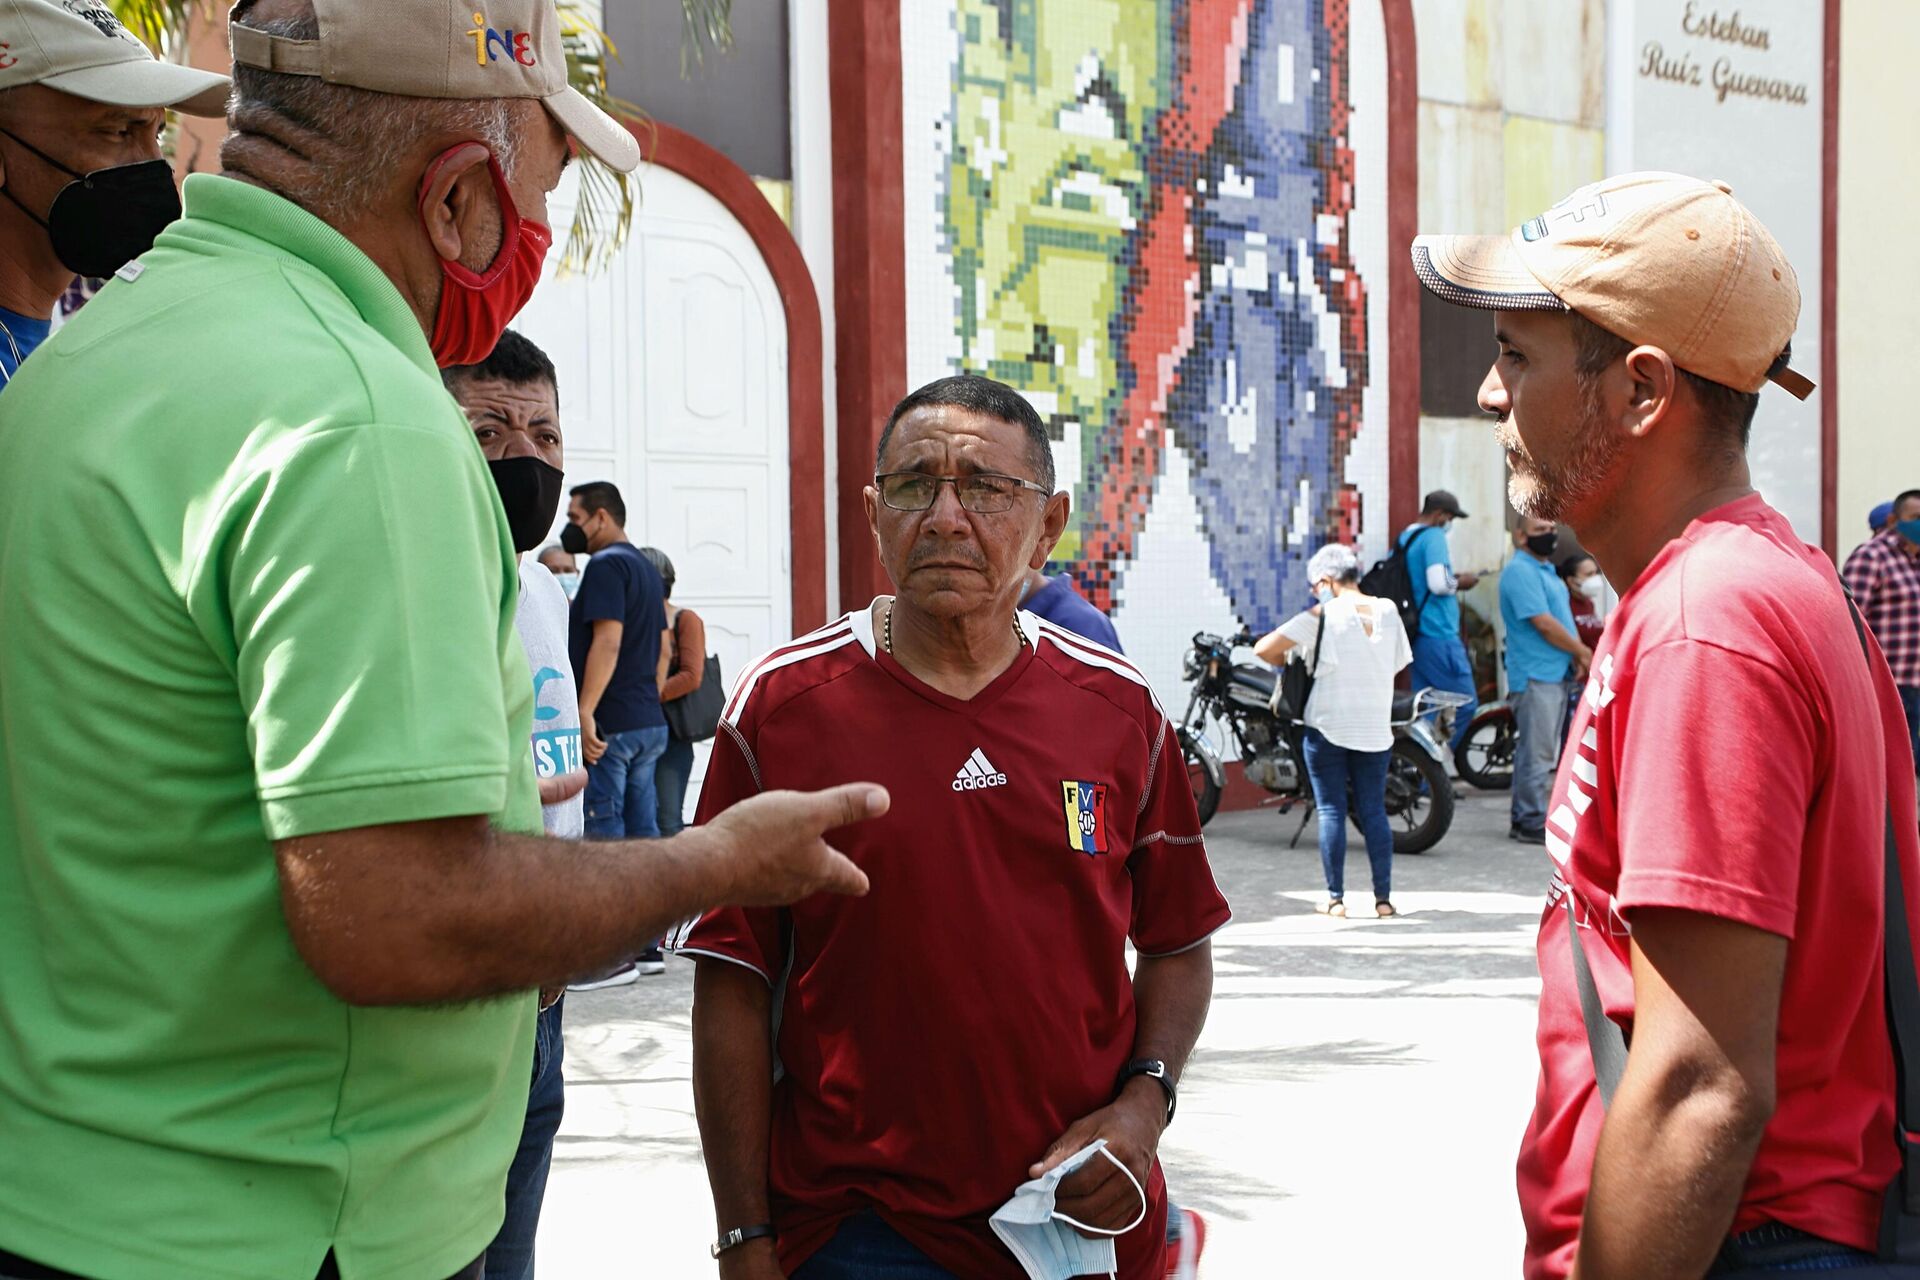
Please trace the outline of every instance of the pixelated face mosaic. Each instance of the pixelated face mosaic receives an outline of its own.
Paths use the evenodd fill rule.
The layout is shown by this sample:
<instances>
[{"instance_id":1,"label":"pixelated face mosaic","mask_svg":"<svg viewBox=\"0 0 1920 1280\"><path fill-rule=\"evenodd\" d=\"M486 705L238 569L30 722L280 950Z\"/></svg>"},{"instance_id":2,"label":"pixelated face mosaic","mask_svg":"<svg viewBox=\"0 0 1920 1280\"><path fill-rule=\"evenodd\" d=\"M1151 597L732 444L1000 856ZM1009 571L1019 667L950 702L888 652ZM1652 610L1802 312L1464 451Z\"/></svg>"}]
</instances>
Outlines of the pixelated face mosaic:
<instances>
[{"instance_id":1,"label":"pixelated face mosaic","mask_svg":"<svg viewBox=\"0 0 1920 1280\"><path fill-rule=\"evenodd\" d=\"M1355 458L1369 383L1369 291L1377 286L1356 263L1349 230L1356 194L1347 0L903 0L903 69L906 77L909 366L915 383L952 371L982 372L1022 388L1052 425L1063 484L1072 487L1076 516L1055 557L1097 604L1119 616L1141 583L1162 579L1141 562L1171 539L1147 537L1153 515L1172 516L1205 546L1206 594L1225 597L1234 617L1258 629L1275 625L1302 605L1304 561L1327 540L1376 542L1384 526L1384 423L1379 424L1379 457Z\"/></svg>"}]
</instances>

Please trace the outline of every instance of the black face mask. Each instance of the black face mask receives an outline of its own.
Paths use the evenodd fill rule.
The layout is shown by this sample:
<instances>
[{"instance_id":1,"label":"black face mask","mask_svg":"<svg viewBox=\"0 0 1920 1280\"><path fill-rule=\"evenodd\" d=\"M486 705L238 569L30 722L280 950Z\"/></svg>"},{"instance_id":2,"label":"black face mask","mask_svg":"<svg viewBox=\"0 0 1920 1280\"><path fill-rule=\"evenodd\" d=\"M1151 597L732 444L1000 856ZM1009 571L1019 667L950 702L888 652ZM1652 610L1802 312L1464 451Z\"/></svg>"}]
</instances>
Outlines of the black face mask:
<instances>
[{"instance_id":1,"label":"black face mask","mask_svg":"<svg viewBox=\"0 0 1920 1280\"><path fill-rule=\"evenodd\" d=\"M1536 555L1543 558L1550 558L1556 550L1558 537L1557 531L1529 536L1526 540L1526 547Z\"/></svg>"},{"instance_id":2,"label":"black face mask","mask_svg":"<svg viewBox=\"0 0 1920 1280\"><path fill-rule=\"evenodd\" d=\"M563 549L571 554L577 555L589 553L589 541L583 526L569 522L560 530L560 541Z\"/></svg>"},{"instance_id":3,"label":"black face mask","mask_svg":"<svg viewBox=\"0 0 1920 1280\"><path fill-rule=\"evenodd\" d=\"M107 277L151 248L160 231L181 216L182 208L171 165L163 159L97 170L85 175L59 162L12 133L0 130L39 159L75 179L60 191L45 218L28 208L8 188L0 185L0 192L48 232L56 256L65 267L82 277Z\"/></svg>"},{"instance_id":4,"label":"black face mask","mask_svg":"<svg viewBox=\"0 0 1920 1280\"><path fill-rule=\"evenodd\" d=\"M489 461L488 465L508 520L515 550L523 553L538 547L551 527L559 506L564 474L534 455Z\"/></svg>"}]
</instances>

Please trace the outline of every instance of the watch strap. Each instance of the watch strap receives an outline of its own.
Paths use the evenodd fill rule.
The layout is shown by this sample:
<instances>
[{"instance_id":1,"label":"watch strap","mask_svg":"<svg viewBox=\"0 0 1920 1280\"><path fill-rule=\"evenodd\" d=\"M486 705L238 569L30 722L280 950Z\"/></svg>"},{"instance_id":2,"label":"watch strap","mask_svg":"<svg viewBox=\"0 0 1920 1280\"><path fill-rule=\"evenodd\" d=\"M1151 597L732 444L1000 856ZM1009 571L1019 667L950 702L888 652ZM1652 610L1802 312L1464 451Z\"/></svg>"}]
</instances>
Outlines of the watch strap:
<instances>
[{"instance_id":1,"label":"watch strap","mask_svg":"<svg viewBox=\"0 0 1920 1280\"><path fill-rule=\"evenodd\" d=\"M773 1238L776 1234L775 1228L770 1224L763 1223L750 1226L734 1228L722 1234L710 1248L710 1255L716 1260L728 1251L752 1240L764 1238Z\"/></svg>"},{"instance_id":2,"label":"watch strap","mask_svg":"<svg viewBox=\"0 0 1920 1280\"><path fill-rule=\"evenodd\" d=\"M1137 1059L1125 1064L1116 1087L1116 1092L1137 1076L1147 1076L1155 1080L1164 1092L1166 1100L1166 1123L1170 1126L1177 1108L1177 1088L1169 1076L1165 1062L1153 1059Z\"/></svg>"}]
</instances>

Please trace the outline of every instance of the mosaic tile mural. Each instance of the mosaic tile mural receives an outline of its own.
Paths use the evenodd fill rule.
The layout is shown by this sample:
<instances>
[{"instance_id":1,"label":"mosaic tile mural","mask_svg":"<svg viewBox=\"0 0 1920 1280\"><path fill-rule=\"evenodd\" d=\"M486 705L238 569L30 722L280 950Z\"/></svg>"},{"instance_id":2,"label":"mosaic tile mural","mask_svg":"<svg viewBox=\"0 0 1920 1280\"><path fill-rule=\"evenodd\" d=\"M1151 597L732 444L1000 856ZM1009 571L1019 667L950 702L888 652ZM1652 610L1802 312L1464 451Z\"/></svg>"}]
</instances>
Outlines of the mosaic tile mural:
<instances>
[{"instance_id":1,"label":"mosaic tile mural","mask_svg":"<svg viewBox=\"0 0 1920 1280\"><path fill-rule=\"evenodd\" d=\"M1114 617L1128 649L1151 648L1156 686L1195 629L1274 626L1305 603L1304 561L1328 539L1383 548L1386 489L1385 361L1369 339L1384 332L1384 38L1377 0L1293 0L902 0L909 379L916 383L956 370L982 372L1022 388L1052 426L1062 485L1072 489L1076 513L1055 565Z\"/></svg>"}]
</instances>

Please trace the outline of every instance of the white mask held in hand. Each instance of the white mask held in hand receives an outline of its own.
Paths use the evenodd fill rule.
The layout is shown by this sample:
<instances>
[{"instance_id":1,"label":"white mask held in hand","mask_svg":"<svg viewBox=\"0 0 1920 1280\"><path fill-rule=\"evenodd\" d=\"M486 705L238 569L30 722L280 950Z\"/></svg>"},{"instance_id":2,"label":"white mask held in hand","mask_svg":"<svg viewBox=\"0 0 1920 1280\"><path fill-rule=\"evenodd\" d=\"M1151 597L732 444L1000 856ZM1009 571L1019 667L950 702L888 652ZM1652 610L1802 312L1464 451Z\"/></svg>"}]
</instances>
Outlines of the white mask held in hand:
<instances>
[{"instance_id":1,"label":"white mask held in hand","mask_svg":"<svg viewBox=\"0 0 1920 1280\"><path fill-rule=\"evenodd\" d=\"M1113 1276L1118 1270L1113 1238L1136 1228L1145 1218L1148 1206L1143 1187L1126 1166L1106 1148L1106 1140L1100 1139L1073 1154L1046 1174L1021 1184L1010 1200L991 1215L989 1226L1022 1265L1031 1280L1066 1280L1080 1276ZM1115 1164L1140 1196L1141 1210L1125 1228L1110 1230L1089 1226L1055 1211L1058 1184L1098 1155ZM1102 1238L1090 1238L1080 1232L1095 1232Z\"/></svg>"}]
</instances>

